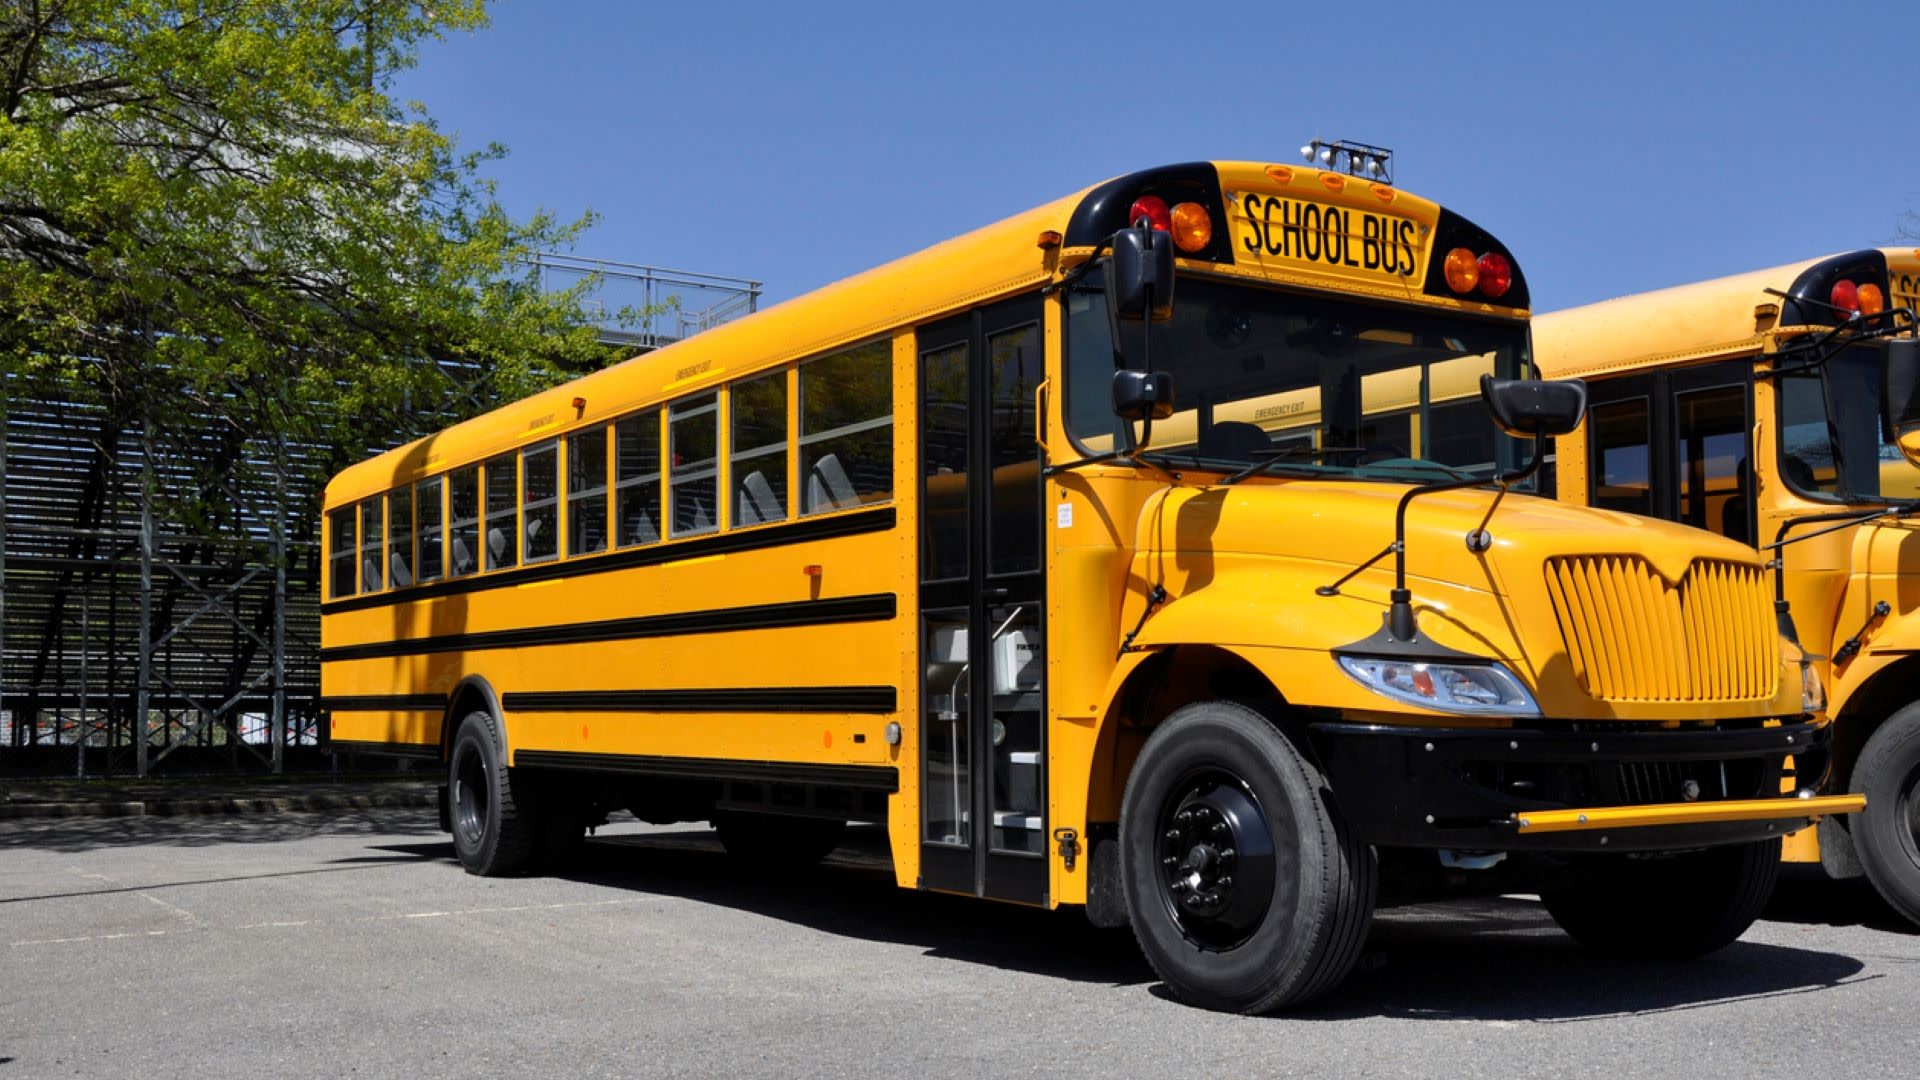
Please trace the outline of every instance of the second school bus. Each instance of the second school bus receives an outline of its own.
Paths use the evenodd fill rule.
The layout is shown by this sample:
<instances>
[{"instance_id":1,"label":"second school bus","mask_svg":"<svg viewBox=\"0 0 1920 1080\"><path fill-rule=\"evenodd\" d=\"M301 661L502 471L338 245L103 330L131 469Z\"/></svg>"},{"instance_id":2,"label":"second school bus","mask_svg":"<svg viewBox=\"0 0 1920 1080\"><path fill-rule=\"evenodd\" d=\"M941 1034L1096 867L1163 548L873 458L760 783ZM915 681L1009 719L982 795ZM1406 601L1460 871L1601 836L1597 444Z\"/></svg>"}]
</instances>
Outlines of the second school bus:
<instances>
[{"instance_id":1,"label":"second school bus","mask_svg":"<svg viewBox=\"0 0 1920 1080\"><path fill-rule=\"evenodd\" d=\"M886 825L899 885L1037 905L1084 905L1095 922L1132 928L1175 994L1203 1005L1256 1012L1303 1001L1342 979L1364 943L1381 873L1408 884L1468 874L1541 886L1551 913L1583 942L1655 955L1692 955L1728 943L1753 920L1773 878L1780 835L1860 801L1819 796L1828 730L1808 711L1815 673L1775 633L1761 561L1743 544L1674 525L1558 504L1507 490L1539 447L1502 434L1471 395L1475 386L1512 431L1539 432L1583 399L1578 385L1529 383L1528 286L1506 247L1467 219L1398 188L1331 171L1254 163L1196 163L1129 174L350 467L328 486L322 674L334 745L445 762L455 851L473 873L512 873L554 856L615 808L654 822L713 820L730 851L772 862L821 856L847 821Z\"/></svg>"},{"instance_id":2,"label":"second school bus","mask_svg":"<svg viewBox=\"0 0 1920 1080\"><path fill-rule=\"evenodd\" d=\"M1890 342L1911 339L1920 293L1920 250L1887 248L1861 250L1598 303L1540 317L1535 328L1540 365L1548 374L1585 377L1593 388L1588 422L1558 445L1559 491L1569 501L1685 522L1776 553L1783 562L1778 584L1799 639L1820 666L1836 725L1836 774L1842 786L1869 799L1865 813L1798 834L1786 846L1790 860L1824 862L1836 876L1866 875L1895 908L1920 923L1920 563L1920 536L1907 505L1920 491L1920 471L1906 461L1883 421L1882 383Z\"/></svg>"}]
</instances>

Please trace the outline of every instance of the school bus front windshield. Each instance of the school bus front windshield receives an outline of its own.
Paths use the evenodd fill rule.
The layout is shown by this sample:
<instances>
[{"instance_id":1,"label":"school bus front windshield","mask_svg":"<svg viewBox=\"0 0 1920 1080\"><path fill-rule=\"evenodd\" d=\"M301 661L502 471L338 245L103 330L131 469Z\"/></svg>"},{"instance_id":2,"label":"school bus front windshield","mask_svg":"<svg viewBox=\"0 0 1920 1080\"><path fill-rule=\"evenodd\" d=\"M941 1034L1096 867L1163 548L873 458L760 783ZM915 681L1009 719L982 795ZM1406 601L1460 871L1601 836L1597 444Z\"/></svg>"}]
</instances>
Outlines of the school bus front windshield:
<instances>
[{"instance_id":1,"label":"school bus front windshield","mask_svg":"<svg viewBox=\"0 0 1920 1080\"><path fill-rule=\"evenodd\" d=\"M1147 458L1194 468L1232 470L1279 455L1273 472L1398 482L1454 473L1490 476L1518 459L1513 440L1497 431L1480 401L1477 382L1483 373L1515 378L1526 364L1527 332L1524 325L1314 296L1189 275L1180 280L1173 319L1153 325L1149 354L1153 369L1173 374L1178 412L1153 426ZM1067 306L1067 414L1070 431L1086 450L1101 451L1138 436L1114 416L1108 394L1116 360L1103 291L1086 287L1069 294ZM1129 363L1139 363L1139 323L1121 328Z\"/></svg>"},{"instance_id":2,"label":"school bus front windshield","mask_svg":"<svg viewBox=\"0 0 1920 1080\"><path fill-rule=\"evenodd\" d=\"M1914 472L1881 428L1881 369L1885 354L1880 345L1865 343L1849 346L1817 369L1782 376L1779 383L1781 399L1780 468L1787 483L1803 496L1846 503L1874 502L1911 498L1920 491Z\"/></svg>"}]
</instances>

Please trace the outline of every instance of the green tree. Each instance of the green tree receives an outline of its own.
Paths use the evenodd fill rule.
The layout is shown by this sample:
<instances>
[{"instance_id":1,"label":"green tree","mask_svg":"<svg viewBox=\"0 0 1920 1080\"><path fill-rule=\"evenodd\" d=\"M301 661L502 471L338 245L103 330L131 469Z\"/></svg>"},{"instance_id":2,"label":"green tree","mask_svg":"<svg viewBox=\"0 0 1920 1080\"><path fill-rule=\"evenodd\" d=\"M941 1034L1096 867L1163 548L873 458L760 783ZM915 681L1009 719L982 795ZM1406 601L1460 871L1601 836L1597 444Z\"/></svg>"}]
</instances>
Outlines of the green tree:
<instances>
[{"instance_id":1,"label":"green tree","mask_svg":"<svg viewBox=\"0 0 1920 1080\"><path fill-rule=\"evenodd\" d=\"M525 259L533 251L567 246L588 221L509 218L478 171L500 148L462 155L421 110L390 98L391 77L414 63L424 41L485 25L484 0L7 0L0 8L0 359L14 387L98 403L115 431L144 430L175 476L196 478L166 491L170 516L208 532L220 531L236 462L268 442L304 447L295 457L317 473L448 419L605 363L609 357L579 314L582 288L554 296L541 291Z\"/></svg>"}]
</instances>

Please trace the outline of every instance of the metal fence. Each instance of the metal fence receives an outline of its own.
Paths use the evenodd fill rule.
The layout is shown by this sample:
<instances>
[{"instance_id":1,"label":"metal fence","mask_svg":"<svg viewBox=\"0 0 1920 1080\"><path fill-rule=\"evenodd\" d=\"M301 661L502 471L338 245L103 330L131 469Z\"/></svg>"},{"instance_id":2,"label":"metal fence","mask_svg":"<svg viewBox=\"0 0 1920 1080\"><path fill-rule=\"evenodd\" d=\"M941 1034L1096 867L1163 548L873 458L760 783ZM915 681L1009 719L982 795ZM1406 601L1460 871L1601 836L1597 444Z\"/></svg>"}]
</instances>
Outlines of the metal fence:
<instances>
[{"instance_id":1,"label":"metal fence","mask_svg":"<svg viewBox=\"0 0 1920 1080\"><path fill-rule=\"evenodd\" d=\"M5 424L0 426L0 777L113 777L327 769L335 764L322 752L318 676L319 550L313 448L291 445L271 432L205 433L234 464L221 483L219 527L192 532L162 519L155 509L168 485L204 484L170 458L136 419L114 416L101 406L59 399L12 379L0 383ZM589 309L605 315L602 340L643 352L756 309L759 282L545 254L538 273L555 289L587 280ZM643 310L641 319L617 317L621 309Z\"/></svg>"}]
</instances>

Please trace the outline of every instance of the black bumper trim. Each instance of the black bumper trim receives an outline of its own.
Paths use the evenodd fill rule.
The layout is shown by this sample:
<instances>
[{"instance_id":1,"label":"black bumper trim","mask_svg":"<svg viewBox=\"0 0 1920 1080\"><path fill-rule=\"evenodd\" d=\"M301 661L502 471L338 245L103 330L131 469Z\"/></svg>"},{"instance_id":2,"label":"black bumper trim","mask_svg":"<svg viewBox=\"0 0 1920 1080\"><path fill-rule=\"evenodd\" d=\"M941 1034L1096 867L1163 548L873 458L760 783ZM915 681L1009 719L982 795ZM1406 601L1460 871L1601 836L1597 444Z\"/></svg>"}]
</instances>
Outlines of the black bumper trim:
<instances>
[{"instance_id":1,"label":"black bumper trim","mask_svg":"<svg viewBox=\"0 0 1920 1080\"><path fill-rule=\"evenodd\" d=\"M546 750L520 750L514 755L514 767L616 772L654 776L738 781L810 784L870 790L892 794L899 790L898 771L895 767L843 764L823 764L641 755L628 755Z\"/></svg>"},{"instance_id":2,"label":"black bumper trim","mask_svg":"<svg viewBox=\"0 0 1920 1080\"><path fill-rule=\"evenodd\" d=\"M1806 723L1720 729L1611 732L1596 724L1586 730L1531 728L1495 729L1427 728L1324 722L1308 724L1309 738L1345 819L1363 841L1380 846L1514 851L1665 850L1765 839L1799 826L1796 820L1744 821L1530 834L1517 833L1512 816L1529 811L1780 797L1784 807L1793 800L1780 792L1788 756L1793 757L1793 787L1819 791L1830 767L1830 727Z\"/></svg>"}]
</instances>

